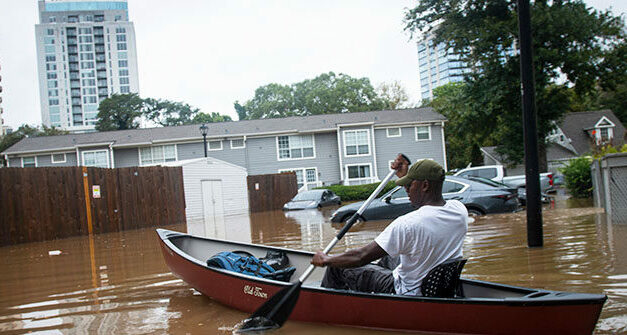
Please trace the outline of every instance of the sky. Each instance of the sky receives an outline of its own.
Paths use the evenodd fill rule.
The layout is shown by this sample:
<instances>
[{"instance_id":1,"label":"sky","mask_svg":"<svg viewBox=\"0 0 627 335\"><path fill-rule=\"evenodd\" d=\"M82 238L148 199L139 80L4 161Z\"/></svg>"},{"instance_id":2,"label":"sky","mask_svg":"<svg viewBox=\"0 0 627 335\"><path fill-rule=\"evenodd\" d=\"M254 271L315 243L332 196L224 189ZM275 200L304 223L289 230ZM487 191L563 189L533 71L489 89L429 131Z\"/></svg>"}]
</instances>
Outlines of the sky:
<instances>
[{"instance_id":1,"label":"sky","mask_svg":"<svg viewBox=\"0 0 627 335\"><path fill-rule=\"evenodd\" d=\"M130 20L134 23L137 42L140 96L185 102L207 113L217 112L238 119L232 104L237 100L243 103L252 98L257 87L271 83L289 85L330 71L347 74L355 78L367 77L375 87L382 83L400 82L408 94L411 104L419 104L419 90L417 48L409 33L403 31L403 17L405 10L417 4L416 0L182 0L128 0ZM37 71L34 26L38 23L37 0L0 0L0 56L3 116L5 123L15 129L22 124L41 125L41 120ZM602 10L612 7L614 14L627 14L627 1L587 0L588 4Z\"/></svg>"}]
</instances>

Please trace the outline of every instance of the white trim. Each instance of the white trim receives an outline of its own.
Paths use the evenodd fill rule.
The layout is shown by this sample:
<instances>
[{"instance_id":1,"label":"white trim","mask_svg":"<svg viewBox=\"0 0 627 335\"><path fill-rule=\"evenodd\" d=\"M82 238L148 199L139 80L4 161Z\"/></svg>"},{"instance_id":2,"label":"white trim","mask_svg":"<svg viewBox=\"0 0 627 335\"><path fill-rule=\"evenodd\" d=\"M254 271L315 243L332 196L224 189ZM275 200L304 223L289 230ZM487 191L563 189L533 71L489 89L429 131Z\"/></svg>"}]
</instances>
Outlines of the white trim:
<instances>
[{"instance_id":1,"label":"white trim","mask_svg":"<svg viewBox=\"0 0 627 335\"><path fill-rule=\"evenodd\" d=\"M24 168L24 158L34 157L32 158L34 158L35 166L36 167L38 167L38 162L36 154L35 156L29 156L21 157L21 167Z\"/></svg>"},{"instance_id":2,"label":"white trim","mask_svg":"<svg viewBox=\"0 0 627 335\"><path fill-rule=\"evenodd\" d=\"M402 137L402 127L387 127L386 130L386 136L387 138ZM389 130L391 129L398 129L399 133L398 135L390 135Z\"/></svg>"},{"instance_id":3,"label":"white trim","mask_svg":"<svg viewBox=\"0 0 627 335\"><path fill-rule=\"evenodd\" d=\"M224 140L220 139L222 140L207 140L207 151L218 151L223 150L223 142ZM218 142L220 143L220 147L221 148L217 149L218 148L212 149L210 143L213 142Z\"/></svg>"},{"instance_id":4,"label":"white trim","mask_svg":"<svg viewBox=\"0 0 627 335\"><path fill-rule=\"evenodd\" d=\"M594 127L597 128L611 127L615 127L615 124L605 116L602 116L599 120L595 125ZM604 120L605 121L609 123L609 125L604 125L600 126L601 122L602 124Z\"/></svg>"},{"instance_id":5,"label":"white trim","mask_svg":"<svg viewBox=\"0 0 627 335\"><path fill-rule=\"evenodd\" d=\"M416 126L414 127L415 133L415 141L431 141L431 125L426 125L424 126ZM428 131L429 138L427 139L418 139L418 127L427 127Z\"/></svg>"},{"instance_id":6,"label":"white trim","mask_svg":"<svg viewBox=\"0 0 627 335\"><path fill-rule=\"evenodd\" d=\"M370 156L372 153L371 146L370 141L371 143L370 136L370 130L368 129L356 129L352 130L344 130L342 131L343 153L345 157L361 157ZM349 132L363 132L364 130L367 134L368 153L366 154L361 154L347 155L346 146L347 148L346 141L346 133Z\"/></svg>"},{"instance_id":7,"label":"white trim","mask_svg":"<svg viewBox=\"0 0 627 335\"><path fill-rule=\"evenodd\" d=\"M429 120L427 121L414 121L398 122L380 123L375 125L375 128L378 129L390 127L411 127L415 126L426 125L435 124L443 122L447 122L447 120Z\"/></svg>"},{"instance_id":8,"label":"white trim","mask_svg":"<svg viewBox=\"0 0 627 335\"><path fill-rule=\"evenodd\" d=\"M280 169L279 168L278 173L289 172L294 172L297 170L302 170L303 176L303 185L301 188L304 188L304 190L309 190L308 184L315 184L315 188L321 186L321 183L318 176L318 171L317 167L298 167L296 168L288 168ZM315 170L314 171L316 180L313 182L308 182L307 179L307 170L311 169ZM299 187L299 193L301 190Z\"/></svg>"},{"instance_id":9,"label":"white trim","mask_svg":"<svg viewBox=\"0 0 627 335\"><path fill-rule=\"evenodd\" d=\"M66 163L67 161L66 153L52 153L51 156L51 163L53 164L57 164ZM56 162L53 156L61 154L63 155L63 160L57 161Z\"/></svg>"},{"instance_id":10,"label":"white trim","mask_svg":"<svg viewBox=\"0 0 627 335\"><path fill-rule=\"evenodd\" d=\"M378 172L377 157L376 152L375 133L374 126L371 126L372 134L373 134L372 139L372 154L373 158L374 176L376 181L379 181Z\"/></svg>"},{"instance_id":11,"label":"white trim","mask_svg":"<svg viewBox=\"0 0 627 335\"><path fill-rule=\"evenodd\" d=\"M353 181L368 181L368 183L373 183L375 179L374 178L372 168L372 164L370 163L356 163L354 164L346 164L344 167L346 171L346 177L344 185L351 185L350 182ZM349 167L358 166L366 166L366 164L369 168L370 173L370 177L354 178L350 178L349 175L348 169Z\"/></svg>"},{"instance_id":12,"label":"white trim","mask_svg":"<svg viewBox=\"0 0 627 335\"><path fill-rule=\"evenodd\" d=\"M246 148L246 143L245 138L235 138L230 140L230 149L242 149ZM236 140L241 140L242 142L242 146L234 147L233 145L233 141Z\"/></svg>"},{"instance_id":13,"label":"white trim","mask_svg":"<svg viewBox=\"0 0 627 335\"><path fill-rule=\"evenodd\" d=\"M295 160L314 159L316 158L316 149L315 136L312 132L312 134L305 134L287 135L283 135L275 136L275 141L276 155L277 161L291 161ZM300 136L302 137L307 136L311 136L312 140L313 157L309 157L287 158L280 158L279 141L279 137L281 137L282 136L287 136L289 141L289 136ZM290 150L290 156L291 154L291 147ZM301 149L303 149L302 146Z\"/></svg>"},{"instance_id":14,"label":"white trim","mask_svg":"<svg viewBox=\"0 0 627 335\"><path fill-rule=\"evenodd\" d=\"M368 122L363 122L353 123L337 124L337 127L350 127L361 126L365 126L374 125L374 122L372 121Z\"/></svg>"},{"instance_id":15,"label":"white trim","mask_svg":"<svg viewBox=\"0 0 627 335\"><path fill-rule=\"evenodd\" d=\"M86 166L84 160L85 159L84 157L85 153L89 153L104 152L106 153L105 157L107 158L107 167L105 168L110 168L110 156L108 152L110 150L106 149L99 149L95 150L91 150L81 151L81 160L82 166Z\"/></svg>"},{"instance_id":16,"label":"white trim","mask_svg":"<svg viewBox=\"0 0 627 335\"><path fill-rule=\"evenodd\" d=\"M447 164L447 158L445 142L444 127L444 121L443 123L442 121L440 130L441 132L442 148L443 152L444 170L445 172L448 171Z\"/></svg>"},{"instance_id":17,"label":"white trim","mask_svg":"<svg viewBox=\"0 0 627 335\"><path fill-rule=\"evenodd\" d=\"M342 167L343 165L342 160L342 156L341 152L339 152L341 145L341 138L340 129L338 126L336 129L336 135L338 147L338 154L339 162L339 166ZM340 180L343 181L344 179L344 172L342 168L341 167L340 169Z\"/></svg>"}]
</instances>

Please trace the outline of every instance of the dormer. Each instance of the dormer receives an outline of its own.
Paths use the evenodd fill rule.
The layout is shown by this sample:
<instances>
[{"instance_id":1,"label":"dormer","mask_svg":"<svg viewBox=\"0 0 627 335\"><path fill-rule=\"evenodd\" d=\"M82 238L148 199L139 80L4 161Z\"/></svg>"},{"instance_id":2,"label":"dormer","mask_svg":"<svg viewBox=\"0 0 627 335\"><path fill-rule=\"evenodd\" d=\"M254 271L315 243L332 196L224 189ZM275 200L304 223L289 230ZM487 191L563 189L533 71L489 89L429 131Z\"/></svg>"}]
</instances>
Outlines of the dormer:
<instances>
[{"instance_id":1,"label":"dormer","mask_svg":"<svg viewBox=\"0 0 627 335\"><path fill-rule=\"evenodd\" d=\"M610 143L614 137L614 132L615 124L606 117L602 116L596 123L593 128L586 129L589 136L597 145L601 145Z\"/></svg>"}]
</instances>

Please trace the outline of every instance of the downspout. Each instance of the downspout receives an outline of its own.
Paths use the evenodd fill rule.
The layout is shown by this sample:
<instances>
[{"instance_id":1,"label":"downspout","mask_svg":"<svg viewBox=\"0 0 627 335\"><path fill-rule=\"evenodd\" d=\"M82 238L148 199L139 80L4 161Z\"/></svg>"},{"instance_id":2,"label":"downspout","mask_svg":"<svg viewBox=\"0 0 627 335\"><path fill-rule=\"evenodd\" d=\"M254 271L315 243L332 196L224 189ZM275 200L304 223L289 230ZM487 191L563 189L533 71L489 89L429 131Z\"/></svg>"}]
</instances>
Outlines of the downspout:
<instances>
[{"instance_id":1,"label":"downspout","mask_svg":"<svg viewBox=\"0 0 627 335\"><path fill-rule=\"evenodd\" d=\"M81 166L81 160L79 154L79 149L80 148L76 147L76 152L77 166Z\"/></svg>"},{"instance_id":2,"label":"downspout","mask_svg":"<svg viewBox=\"0 0 627 335\"><path fill-rule=\"evenodd\" d=\"M448 171L447 166L447 159L445 142L444 127L445 122L442 122L441 125L441 130L442 142L443 150L444 170L447 171Z\"/></svg>"},{"instance_id":3,"label":"downspout","mask_svg":"<svg viewBox=\"0 0 627 335\"><path fill-rule=\"evenodd\" d=\"M248 136L244 135L244 142L245 148L244 152L245 156L245 167L247 175L249 174L249 157L248 152L247 137Z\"/></svg>"},{"instance_id":4,"label":"downspout","mask_svg":"<svg viewBox=\"0 0 627 335\"><path fill-rule=\"evenodd\" d=\"M112 148L113 142L109 144L110 156L111 162L110 166L112 167L110 168L115 168L114 157L113 146Z\"/></svg>"},{"instance_id":5,"label":"downspout","mask_svg":"<svg viewBox=\"0 0 627 335\"><path fill-rule=\"evenodd\" d=\"M10 167L10 162L8 156L8 154L6 154L4 155L7 166L8 167Z\"/></svg>"},{"instance_id":6,"label":"downspout","mask_svg":"<svg viewBox=\"0 0 627 335\"><path fill-rule=\"evenodd\" d=\"M340 180L344 185L344 176L343 172L344 172L343 168L342 157L342 153L343 151L341 146L340 127L338 125L336 132L337 136L338 148L339 167L340 169Z\"/></svg>"},{"instance_id":7,"label":"downspout","mask_svg":"<svg viewBox=\"0 0 627 335\"><path fill-rule=\"evenodd\" d=\"M371 125L372 140L373 150L373 154L374 172L375 180L377 181L381 180L378 177L377 159L376 154L376 145L375 141L374 124Z\"/></svg>"}]
</instances>

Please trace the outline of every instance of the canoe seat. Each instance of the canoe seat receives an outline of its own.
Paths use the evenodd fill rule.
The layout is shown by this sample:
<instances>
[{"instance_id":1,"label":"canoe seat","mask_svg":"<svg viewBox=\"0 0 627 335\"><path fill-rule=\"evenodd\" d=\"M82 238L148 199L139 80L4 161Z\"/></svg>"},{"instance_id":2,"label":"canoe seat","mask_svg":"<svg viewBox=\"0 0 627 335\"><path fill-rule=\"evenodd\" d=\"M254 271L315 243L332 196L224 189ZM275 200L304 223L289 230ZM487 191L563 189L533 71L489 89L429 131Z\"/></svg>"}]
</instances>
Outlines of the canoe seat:
<instances>
[{"instance_id":1,"label":"canoe seat","mask_svg":"<svg viewBox=\"0 0 627 335\"><path fill-rule=\"evenodd\" d=\"M434 297L445 298L462 297L464 296L462 288L460 284L460 275L467 260L462 258L451 259L438 265L429 272L422 282L421 289L422 295L426 297Z\"/></svg>"}]
</instances>

